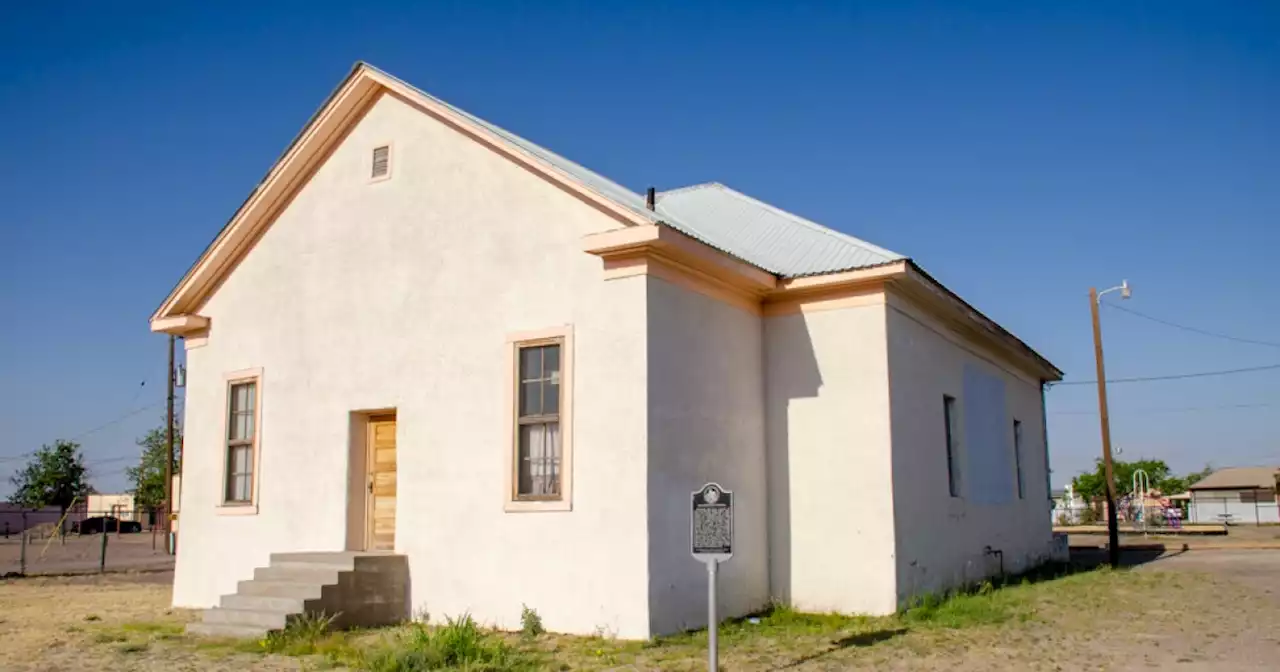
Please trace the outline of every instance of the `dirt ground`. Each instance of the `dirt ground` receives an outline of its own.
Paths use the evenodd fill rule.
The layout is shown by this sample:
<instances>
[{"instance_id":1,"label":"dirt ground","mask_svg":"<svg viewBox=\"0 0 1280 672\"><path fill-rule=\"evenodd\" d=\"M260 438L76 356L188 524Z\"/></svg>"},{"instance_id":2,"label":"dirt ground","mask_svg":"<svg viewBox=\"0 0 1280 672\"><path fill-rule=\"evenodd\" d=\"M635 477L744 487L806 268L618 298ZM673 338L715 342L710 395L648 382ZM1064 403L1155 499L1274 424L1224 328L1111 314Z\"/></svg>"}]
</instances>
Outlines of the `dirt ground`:
<instances>
[{"instance_id":1,"label":"dirt ground","mask_svg":"<svg viewBox=\"0 0 1280 672\"><path fill-rule=\"evenodd\" d=\"M117 670L227 672L242 670L302 670L299 660L284 658L276 660L253 654L204 655L186 647L166 646L166 641L182 639L181 630L194 613L169 609L172 573L142 573L46 578L30 578L0 582L0 670L16 672L67 672L87 670Z\"/></svg>"},{"instance_id":2,"label":"dirt ground","mask_svg":"<svg viewBox=\"0 0 1280 672\"><path fill-rule=\"evenodd\" d=\"M28 542L26 572L27 576L54 574L85 573L98 571L102 552L102 535L95 534L82 536L68 535L64 542L57 538L33 539ZM106 567L108 571L173 569L173 557L166 554L162 537L154 540L149 533L116 534L107 534ZM0 576L21 570L21 539L15 535L8 539L0 538Z\"/></svg>"},{"instance_id":3,"label":"dirt ground","mask_svg":"<svg viewBox=\"0 0 1280 672\"><path fill-rule=\"evenodd\" d=\"M743 623L722 635L722 667L727 670L912 670L959 672L986 670L1151 670L1167 668L1183 671L1276 670L1280 659L1280 550L1180 551L1120 572L1093 572L996 590L991 600L1009 617L996 621L972 620L954 629L943 622L919 627L907 621L888 629L871 621L851 630L803 629L754 634ZM0 670L64 672L75 670L186 670L203 672L318 669L320 661L254 653L254 642L236 645L195 641L180 634L193 613L169 609L169 574L145 574L26 579L0 582ZM565 670L648 669L705 670L703 634L654 643L619 642L605 638L546 637L540 646L549 653L548 666Z\"/></svg>"}]
</instances>

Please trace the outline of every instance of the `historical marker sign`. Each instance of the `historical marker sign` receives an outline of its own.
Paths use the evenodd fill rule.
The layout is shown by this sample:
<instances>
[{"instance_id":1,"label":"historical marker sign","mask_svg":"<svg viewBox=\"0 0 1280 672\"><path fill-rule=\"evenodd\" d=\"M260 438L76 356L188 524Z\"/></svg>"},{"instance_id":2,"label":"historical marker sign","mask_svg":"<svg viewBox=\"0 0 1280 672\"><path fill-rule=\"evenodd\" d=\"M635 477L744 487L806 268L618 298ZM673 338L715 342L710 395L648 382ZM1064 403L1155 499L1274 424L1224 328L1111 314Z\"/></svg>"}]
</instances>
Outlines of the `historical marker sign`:
<instances>
[{"instance_id":1,"label":"historical marker sign","mask_svg":"<svg viewBox=\"0 0 1280 672\"><path fill-rule=\"evenodd\" d=\"M733 493L714 483L709 483L692 493L691 526L691 551L694 557L706 561L726 561L732 556L733 538Z\"/></svg>"}]
</instances>

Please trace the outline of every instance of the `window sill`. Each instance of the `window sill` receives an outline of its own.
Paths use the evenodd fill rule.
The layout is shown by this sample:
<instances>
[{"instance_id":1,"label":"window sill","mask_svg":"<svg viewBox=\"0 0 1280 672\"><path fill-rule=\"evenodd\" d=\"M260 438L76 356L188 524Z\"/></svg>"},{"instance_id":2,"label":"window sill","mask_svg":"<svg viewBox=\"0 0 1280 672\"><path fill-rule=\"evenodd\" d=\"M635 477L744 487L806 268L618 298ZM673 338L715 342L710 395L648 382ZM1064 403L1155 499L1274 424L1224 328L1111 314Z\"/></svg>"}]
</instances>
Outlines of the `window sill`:
<instances>
[{"instance_id":1,"label":"window sill","mask_svg":"<svg viewBox=\"0 0 1280 672\"><path fill-rule=\"evenodd\" d=\"M255 504L226 504L215 507L216 515L237 516L258 515L258 506Z\"/></svg>"},{"instance_id":2,"label":"window sill","mask_svg":"<svg viewBox=\"0 0 1280 672\"><path fill-rule=\"evenodd\" d=\"M567 498L559 500L509 500L504 503L504 512L568 512L572 510L572 504Z\"/></svg>"}]
</instances>

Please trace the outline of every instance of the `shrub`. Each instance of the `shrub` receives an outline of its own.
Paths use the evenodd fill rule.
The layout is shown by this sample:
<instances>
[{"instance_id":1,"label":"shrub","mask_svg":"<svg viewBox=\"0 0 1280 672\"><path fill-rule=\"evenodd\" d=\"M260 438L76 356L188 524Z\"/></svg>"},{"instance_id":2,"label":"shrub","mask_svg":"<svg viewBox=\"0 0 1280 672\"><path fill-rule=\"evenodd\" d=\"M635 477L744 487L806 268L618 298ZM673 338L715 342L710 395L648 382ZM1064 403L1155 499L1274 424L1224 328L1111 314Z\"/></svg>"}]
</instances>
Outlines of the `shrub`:
<instances>
[{"instance_id":1,"label":"shrub","mask_svg":"<svg viewBox=\"0 0 1280 672\"><path fill-rule=\"evenodd\" d=\"M540 616L534 609L522 604L521 621L521 632L523 637L527 639L534 639L545 632Z\"/></svg>"}]
</instances>

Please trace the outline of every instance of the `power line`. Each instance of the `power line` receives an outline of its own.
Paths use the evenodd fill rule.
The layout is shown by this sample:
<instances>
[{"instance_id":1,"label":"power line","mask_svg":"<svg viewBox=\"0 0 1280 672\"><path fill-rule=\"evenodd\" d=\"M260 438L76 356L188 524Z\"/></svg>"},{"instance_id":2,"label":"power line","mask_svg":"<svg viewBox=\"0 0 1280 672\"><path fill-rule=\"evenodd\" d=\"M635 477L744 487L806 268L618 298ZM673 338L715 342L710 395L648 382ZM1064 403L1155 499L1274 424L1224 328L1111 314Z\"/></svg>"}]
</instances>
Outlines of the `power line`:
<instances>
[{"instance_id":1,"label":"power line","mask_svg":"<svg viewBox=\"0 0 1280 672\"><path fill-rule=\"evenodd\" d=\"M1113 384L1160 381L1176 380L1205 377L1229 375L1259 371L1280 369L1280 364L1268 365L1235 369L1159 376L1106 379L1107 384ZM1088 380L1084 381L1053 382L1052 386L1068 386L1075 385L1096 384L1097 380Z\"/></svg>"},{"instance_id":2,"label":"power line","mask_svg":"<svg viewBox=\"0 0 1280 672\"><path fill-rule=\"evenodd\" d=\"M83 464L87 467L94 465L114 462L118 462L126 460L132 460L139 459L139 456L125 456L88 461Z\"/></svg>"},{"instance_id":3,"label":"power line","mask_svg":"<svg viewBox=\"0 0 1280 672\"><path fill-rule=\"evenodd\" d=\"M115 419L68 439L68 441L76 441L103 429L114 425L142 412L161 405L165 401L160 401L131 411Z\"/></svg>"},{"instance_id":4,"label":"power line","mask_svg":"<svg viewBox=\"0 0 1280 672\"><path fill-rule=\"evenodd\" d=\"M156 407L166 403L162 400L128 412L110 421L74 436L65 440L73 442L119 423L142 412ZM0 456L0 463L24 459L33 455L38 451L33 451L7 456Z\"/></svg>"},{"instance_id":5,"label":"power line","mask_svg":"<svg viewBox=\"0 0 1280 672\"><path fill-rule=\"evenodd\" d=\"M1245 404L1213 405L1209 406L1167 407L1140 409L1119 412L1120 415L1133 415L1203 411L1254 408L1268 408L1276 405L1272 403L1247 403ZM1098 410L1088 410L1051 411L1049 415L1098 415ZM1118 414L1113 409L1112 414Z\"/></svg>"},{"instance_id":6,"label":"power line","mask_svg":"<svg viewBox=\"0 0 1280 672\"><path fill-rule=\"evenodd\" d=\"M1231 341L1249 344L1280 348L1280 342L1275 342L1243 338L1197 328L1154 317L1117 304L1104 302L1103 305L1167 326L1190 332Z\"/></svg>"}]
</instances>

